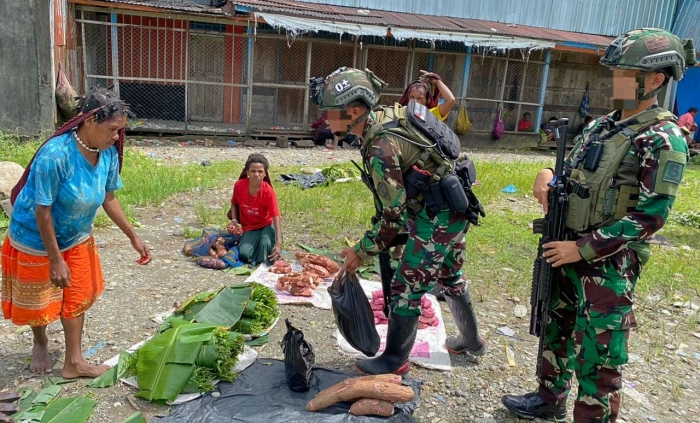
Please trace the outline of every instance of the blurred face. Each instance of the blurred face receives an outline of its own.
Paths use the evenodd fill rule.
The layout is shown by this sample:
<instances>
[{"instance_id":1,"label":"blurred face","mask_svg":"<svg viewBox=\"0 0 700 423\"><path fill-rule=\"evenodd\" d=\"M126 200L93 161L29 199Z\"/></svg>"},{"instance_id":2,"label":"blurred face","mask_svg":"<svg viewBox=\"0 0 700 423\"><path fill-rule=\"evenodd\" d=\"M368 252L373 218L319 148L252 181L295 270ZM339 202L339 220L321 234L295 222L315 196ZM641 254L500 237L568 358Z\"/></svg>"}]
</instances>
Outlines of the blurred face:
<instances>
[{"instance_id":1,"label":"blurred face","mask_svg":"<svg viewBox=\"0 0 700 423\"><path fill-rule=\"evenodd\" d=\"M417 101L416 102L425 106L427 105L427 98L425 90L423 88L415 87L410 91L409 98L411 100Z\"/></svg>"},{"instance_id":2,"label":"blurred face","mask_svg":"<svg viewBox=\"0 0 700 423\"><path fill-rule=\"evenodd\" d=\"M639 107L639 102L637 99L637 91L639 87L637 79L640 74L639 70L622 69L612 68L612 93L610 97L616 110L633 110ZM644 84L645 89L644 94L648 93L657 89L663 84L665 77L662 73L650 72L645 75Z\"/></svg>"},{"instance_id":3,"label":"blurred face","mask_svg":"<svg viewBox=\"0 0 700 423\"><path fill-rule=\"evenodd\" d=\"M103 122L99 123L92 117L86 120L83 124L86 136L84 137L83 142L94 148L98 148L101 150L105 150L109 148L117 142L119 138L119 131L126 126L126 116L122 115Z\"/></svg>"},{"instance_id":4,"label":"blurred face","mask_svg":"<svg viewBox=\"0 0 700 423\"><path fill-rule=\"evenodd\" d=\"M329 110L327 115L328 125L332 132L337 135L344 135L348 130L348 126L352 124L361 116L365 113L366 109L362 107L345 106L344 110ZM362 135L359 131L361 121L352 128L353 132L358 132L356 135Z\"/></svg>"},{"instance_id":5,"label":"blurred face","mask_svg":"<svg viewBox=\"0 0 700 423\"><path fill-rule=\"evenodd\" d=\"M251 163L248 168L246 172L248 177L251 181L255 183L259 183L263 181L265 175L265 171L263 163Z\"/></svg>"}]
</instances>

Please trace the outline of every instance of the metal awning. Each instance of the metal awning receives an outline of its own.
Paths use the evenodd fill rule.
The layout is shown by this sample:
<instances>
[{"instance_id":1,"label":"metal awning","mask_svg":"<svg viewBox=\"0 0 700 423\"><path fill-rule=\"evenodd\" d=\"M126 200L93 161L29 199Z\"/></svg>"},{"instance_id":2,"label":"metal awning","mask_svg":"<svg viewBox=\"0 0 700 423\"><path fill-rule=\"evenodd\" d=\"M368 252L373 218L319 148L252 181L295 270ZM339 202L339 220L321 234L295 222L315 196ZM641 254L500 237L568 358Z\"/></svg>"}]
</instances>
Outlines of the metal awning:
<instances>
[{"instance_id":1,"label":"metal awning","mask_svg":"<svg viewBox=\"0 0 700 423\"><path fill-rule=\"evenodd\" d=\"M556 43L551 41L493 34L474 33L438 30L427 30L385 26L316 19L294 16L257 12L253 12L256 20L262 20L272 27L285 29L290 37L296 37L304 33L311 32L326 31L341 34L346 33L358 36L374 36L385 37L389 35L396 40L414 39L428 41L444 41L461 42L468 46L501 49L525 49L529 50L555 48Z\"/></svg>"}]
</instances>

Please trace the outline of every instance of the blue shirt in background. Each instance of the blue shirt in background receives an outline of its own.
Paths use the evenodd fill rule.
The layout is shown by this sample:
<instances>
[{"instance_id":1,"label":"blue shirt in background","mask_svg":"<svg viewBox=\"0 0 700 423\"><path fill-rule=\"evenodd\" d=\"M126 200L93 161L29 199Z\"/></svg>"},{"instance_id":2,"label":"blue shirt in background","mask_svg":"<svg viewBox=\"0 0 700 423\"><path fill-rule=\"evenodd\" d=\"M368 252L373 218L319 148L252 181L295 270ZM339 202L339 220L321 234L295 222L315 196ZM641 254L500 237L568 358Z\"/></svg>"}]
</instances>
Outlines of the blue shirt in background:
<instances>
[{"instance_id":1,"label":"blue shirt in background","mask_svg":"<svg viewBox=\"0 0 700 423\"><path fill-rule=\"evenodd\" d=\"M122 185L119 173L118 153L115 147L100 152L97 165L93 166L81 153L72 132L52 139L40 148L32 164L27 182L16 199L9 227L8 234L15 248L36 250L42 252L46 251L38 229L36 218L36 205L50 206L59 250L64 251L86 240L92 229L92 225L97 211L104 201L106 193L118 190Z\"/></svg>"}]
</instances>

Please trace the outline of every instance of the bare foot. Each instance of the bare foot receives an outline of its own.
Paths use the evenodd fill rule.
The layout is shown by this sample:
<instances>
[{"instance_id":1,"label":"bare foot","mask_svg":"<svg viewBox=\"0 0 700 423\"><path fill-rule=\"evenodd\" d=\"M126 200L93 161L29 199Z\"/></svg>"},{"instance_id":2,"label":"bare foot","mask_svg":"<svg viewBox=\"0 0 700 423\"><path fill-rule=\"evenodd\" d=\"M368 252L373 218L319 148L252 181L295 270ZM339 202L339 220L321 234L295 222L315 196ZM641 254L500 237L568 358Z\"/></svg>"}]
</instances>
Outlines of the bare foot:
<instances>
[{"instance_id":1,"label":"bare foot","mask_svg":"<svg viewBox=\"0 0 700 423\"><path fill-rule=\"evenodd\" d=\"M35 338L33 349L31 362L29 368L32 373L52 373L52 366L48 348L48 338L41 340L36 340Z\"/></svg>"},{"instance_id":2,"label":"bare foot","mask_svg":"<svg viewBox=\"0 0 700 423\"><path fill-rule=\"evenodd\" d=\"M106 372L110 367L107 365L96 365L90 364L82 360L76 363L67 360L61 373L61 376L66 379L72 379L82 377L96 378Z\"/></svg>"}]
</instances>

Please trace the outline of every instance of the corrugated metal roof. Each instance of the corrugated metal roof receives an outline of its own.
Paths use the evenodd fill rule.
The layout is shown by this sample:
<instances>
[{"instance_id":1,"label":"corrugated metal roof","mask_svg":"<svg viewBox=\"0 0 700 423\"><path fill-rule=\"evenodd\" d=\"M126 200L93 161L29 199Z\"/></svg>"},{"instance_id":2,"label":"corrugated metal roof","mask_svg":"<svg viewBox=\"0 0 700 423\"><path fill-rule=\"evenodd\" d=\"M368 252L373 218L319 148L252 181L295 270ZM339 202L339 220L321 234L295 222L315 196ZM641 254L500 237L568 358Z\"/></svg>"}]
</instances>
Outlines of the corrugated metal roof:
<instances>
[{"instance_id":1,"label":"corrugated metal roof","mask_svg":"<svg viewBox=\"0 0 700 423\"><path fill-rule=\"evenodd\" d=\"M238 6L237 10L246 11L255 11L346 22L416 29L456 31L505 35L526 38L589 44L599 46L606 46L612 41L610 37L543 28L539 28L472 19L433 16L375 10L369 10L368 14L360 13L358 9L340 6L321 4L312 4L296 1L260 0L229 0L229 3Z\"/></svg>"},{"instance_id":2,"label":"corrugated metal roof","mask_svg":"<svg viewBox=\"0 0 700 423\"><path fill-rule=\"evenodd\" d=\"M678 11L676 21L673 26L672 32L682 38L691 38L694 40L694 44L696 51L700 52L700 1L694 0L681 0Z\"/></svg>"},{"instance_id":3,"label":"corrugated metal roof","mask_svg":"<svg viewBox=\"0 0 700 423\"><path fill-rule=\"evenodd\" d=\"M199 4L186 0L175 1L171 0L100 0L105 2L126 4L138 6L145 6L162 9L186 12L204 13L213 14L222 14L221 9Z\"/></svg>"},{"instance_id":4,"label":"corrugated metal roof","mask_svg":"<svg viewBox=\"0 0 700 423\"><path fill-rule=\"evenodd\" d=\"M323 0L303 0L308 3L326 4L338 6L344 6L356 9L361 8L416 14L500 22L566 31L614 36L634 28L645 27L656 27L671 28L677 0L487 0ZM693 0L681 0L687 2L697 2Z\"/></svg>"},{"instance_id":5,"label":"corrugated metal roof","mask_svg":"<svg viewBox=\"0 0 700 423\"><path fill-rule=\"evenodd\" d=\"M362 9L362 14L355 8L326 4L320 4L298 1L266 0L229 0L223 10L232 10L235 5L239 11L255 11L335 21L412 29L436 30L501 35L542 40L578 43L600 46L606 46L612 41L610 37L551 29L502 23L483 20L436 16L376 10ZM108 2L151 7L193 13L223 14L222 9L201 5L187 0L177 1L169 0L102 0ZM540 1L542 0L520 0L524 2ZM609 1L607 0L591 0L595 1Z\"/></svg>"}]
</instances>

